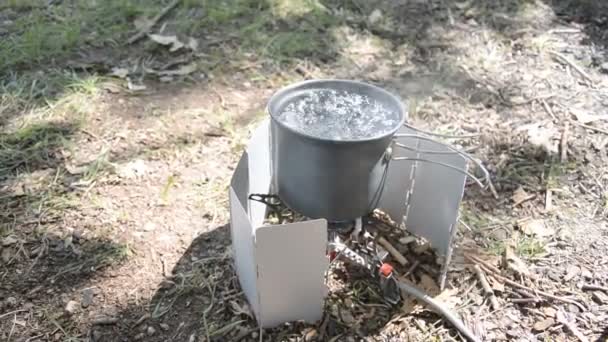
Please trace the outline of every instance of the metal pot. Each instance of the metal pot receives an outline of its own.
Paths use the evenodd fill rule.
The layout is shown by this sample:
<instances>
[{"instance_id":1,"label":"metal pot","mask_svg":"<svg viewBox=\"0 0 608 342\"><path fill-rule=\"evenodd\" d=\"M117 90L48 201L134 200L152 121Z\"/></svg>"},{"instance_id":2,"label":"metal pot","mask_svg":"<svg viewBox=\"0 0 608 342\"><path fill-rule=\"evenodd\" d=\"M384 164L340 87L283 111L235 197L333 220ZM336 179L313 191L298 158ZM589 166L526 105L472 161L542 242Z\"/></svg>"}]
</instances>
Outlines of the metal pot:
<instances>
[{"instance_id":1,"label":"metal pot","mask_svg":"<svg viewBox=\"0 0 608 342\"><path fill-rule=\"evenodd\" d=\"M295 84L282 89L271 97L267 109L271 119L271 159L274 189L285 204L292 209L310 218L325 218L331 221L340 221L351 220L369 213L378 201L389 158L384 158L394 136L406 119L406 112L400 100L381 88L360 82L344 80L313 80ZM297 95L317 89L332 89L340 91L344 90L365 95L381 103L387 108L399 113L399 121L390 132L369 138L353 140L333 140L320 138L297 131L289 127L277 118L284 106Z\"/></svg>"}]
</instances>

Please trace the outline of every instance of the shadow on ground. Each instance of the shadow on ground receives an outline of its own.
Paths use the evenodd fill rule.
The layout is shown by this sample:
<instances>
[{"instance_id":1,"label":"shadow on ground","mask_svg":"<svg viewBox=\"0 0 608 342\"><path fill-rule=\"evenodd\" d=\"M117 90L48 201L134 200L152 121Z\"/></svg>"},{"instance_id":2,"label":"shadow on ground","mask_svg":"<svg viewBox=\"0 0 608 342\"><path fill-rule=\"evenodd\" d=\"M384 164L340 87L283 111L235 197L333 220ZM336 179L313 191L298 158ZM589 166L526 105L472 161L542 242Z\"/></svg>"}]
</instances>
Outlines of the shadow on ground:
<instances>
[{"instance_id":1,"label":"shadow on ground","mask_svg":"<svg viewBox=\"0 0 608 342\"><path fill-rule=\"evenodd\" d=\"M198 236L158 287L152 299L143 305L129 307L119 314L119 322L113 326L94 326L89 333L93 341L116 341L119 337L123 340L170 341L259 341L259 329L240 287L233 264L229 225L222 225ZM314 324L292 322L276 328L263 330L263 341L285 341L302 338L303 334L314 329L324 336L321 340L350 336L361 338L378 334L400 309L385 303L379 288L370 283L370 277L356 269L336 274L347 284L345 288L332 294L332 299L327 301L324 318ZM352 307L352 300L359 301L372 311L359 312ZM356 324L356 329L343 323Z\"/></svg>"}]
</instances>

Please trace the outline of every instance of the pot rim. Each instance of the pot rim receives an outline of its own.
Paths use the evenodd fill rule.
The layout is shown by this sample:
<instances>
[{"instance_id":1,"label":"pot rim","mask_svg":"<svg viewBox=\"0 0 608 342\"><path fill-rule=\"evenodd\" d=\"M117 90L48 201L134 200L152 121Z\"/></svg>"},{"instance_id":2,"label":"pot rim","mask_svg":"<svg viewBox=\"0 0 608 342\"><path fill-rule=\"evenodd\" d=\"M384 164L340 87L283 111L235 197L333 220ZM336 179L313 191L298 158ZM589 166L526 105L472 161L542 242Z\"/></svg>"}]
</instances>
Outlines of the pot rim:
<instances>
[{"instance_id":1,"label":"pot rim","mask_svg":"<svg viewBox=\"0 0 608 342\"><path fill-rule=\"evenodd\" d=\"M400 98L388 91L372 84L360 81L344 79L314 79L294 83L279 89L271 97L267 103L266 110L273 122L295 134L311 139L322 142L326 142L342 144L365 142L380 140L387 137L395 135L405 122L407 118L407 112ZM293 91L303 87L318 84L322 85L328 83L332 83L355 84L362 87L366 87L383 94L394 101L400 114L399 123L394 128L387 132L373 136L360 139L339 139L324 138L305 133L292 128L287 125L280 120L276 118L271 109L272 105L282 99L288 94Z\"/></svg>"}]
</instances>

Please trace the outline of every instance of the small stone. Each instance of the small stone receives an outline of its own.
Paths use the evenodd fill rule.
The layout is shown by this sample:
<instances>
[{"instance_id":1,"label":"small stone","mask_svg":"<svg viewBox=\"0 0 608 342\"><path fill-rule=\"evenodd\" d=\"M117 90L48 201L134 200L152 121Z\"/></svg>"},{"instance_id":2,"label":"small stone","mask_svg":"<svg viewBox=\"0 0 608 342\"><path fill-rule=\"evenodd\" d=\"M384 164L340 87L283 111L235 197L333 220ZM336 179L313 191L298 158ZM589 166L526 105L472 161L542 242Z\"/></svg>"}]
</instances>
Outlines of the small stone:
<instances>
[{"instance_id":1,"label":"small stone","mask_svg":"<svg viewBox=\"0 0 608 342\"><path fill-rule=\"evenodd\" d=\"M544 307L542 310L543 314L548 317L555 317L557 310L551 307Z\"/></svg>"},{"instance_id":2,"label":"small stone","mask_svg":"<svg viewBox=\"0 0 608 342\"><path fill-rule=\"evenodd\" d=\"M93 302L94 293L93 289L89 288L82 290L82 295L81 306L84 308L86 308L90 306Z\"/></svg>"},{"instance_id":3,"label":"small stone","mask_svg":"<svg viewBox=\"0 0 608 342\"><path fill-rule=\"evenodd\" d=\"M6 248L3 248L1 254L1 258L4 264L8 264L9 262L12 258L14 253L13 252L12 248L8 247L4 247Z\"/></svg>"},{"instance_id":4,"label":"small stone","mask_svg":"<svg viewBox=\"0 0 608 342\"><path fill-rule=\"evenodd\" d=\"M72 300L67 303L65 308L65 312L70 315L74 314L77 310L78 306L78 302Z\"/></svg>"},{"instance_id":5,"label":"small stone","mask_svg":"<svg viewBox=\"0 0 608 342\"><path fill-rule=\"evenodd\" d=\"M383 19L383 15L381 10L380 9L376 9L372 11L368 18L370 24L374 25L378 23Z\"/></svg>"},{"instance_id":6,"label":"small stone","mask_svg":"<svg viewBox=\"0 0 608 342\"><path fill-rule=\"evenodd\" d=\"M255 339L258 338L259 335L257 331L255 331L251 333L251 337Z\"/></svg>"},{"instance_id":7,"label":"small stone","mask_svg":"<svg viewBox=\"0 0 608 342\"><path fill-rule=\"evenodd\" d=\"M134 338L134 340L140 340L144 338L145 336L145 334L144 333L141 333L137 334Z\"/></svg>"},{"instance_id":8,"label":"small stone","mask_svg":"<svg viewBox=\"0 0 608 342\"><path fill-rule=\"evenodd\" d=\"M608 73L608 62L607 62L600 64L600 70L605 73Z\"/></svg>"},{"instance_id":9,"label":"small stone","mask_svg":"<svg viewBox=\"0 0 608 342\"><path fill-rule=\"evenodd\" d=\"M593 274L586 268L582 267L584 268L581 268L581 276L586 279L590 279L593 278Z\"/></svg>"},{"instance_id":10,"label":"small stone","mask_svg":"<svg viewBox=\"0 0 608 342\"><path fill-rule=\"evenodd\" d=\"M161 329L165 331L168 331L170 327L169 325L165 323L161 323L160 326Z\"/></svg>"},{"instance_id":11,"label":"small stone","mask_svg":"<svg viewBox=\"0 0 608 342\"><path fill-rule=\"evenodd\" d=\"M16 298L12 297L8 297L6 300L6 305L10 307L14 306L18 303L17 302Z\"/></svg>"},{"instance_id":12,"label":"small stone","mask_svg":"<svg viewBox=\"0 0 608 342\"><path fill-rule=\"evenodd\" d=\"M154 335L156 331L154 327L150 326L148 326L146 330L147 335L150 336Z\"/></svg>"},{"instance_id":13,"label":"small stone","mask_svg":"<svg viewBox=\"0 0 608 342\"><path fill-rule=\"evenodd\" d=\"M568 304L567 306L569 314L570 313L575 314L580 313L580 309L577 305L573 304Z\"/></svg>"},{"instance_id":14,"label":"small stone","mask_svg":"<svg viewBox=\"0 0 608 342\"><path fill-rule=\"evenodd\" d=\"M533 329L536 331L540 331L538 332L544 331L555 324L555 322L552 318L548 318L541 321L536 322L533 326Z\"/></svg>"}]
</instances>

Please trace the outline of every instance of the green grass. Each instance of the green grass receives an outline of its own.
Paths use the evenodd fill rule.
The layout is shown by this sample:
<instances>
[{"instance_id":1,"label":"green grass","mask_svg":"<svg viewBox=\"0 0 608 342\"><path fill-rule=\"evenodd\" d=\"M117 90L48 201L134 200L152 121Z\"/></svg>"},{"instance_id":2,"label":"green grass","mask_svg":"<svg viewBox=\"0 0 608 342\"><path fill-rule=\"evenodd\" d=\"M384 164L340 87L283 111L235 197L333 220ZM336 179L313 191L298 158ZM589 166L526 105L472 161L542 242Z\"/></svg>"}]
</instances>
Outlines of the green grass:
<instances>
[{"instance_id":1,"label":"green grass","mask_svg":"<svg viewBox=\"0 0 608 342\"><path fill-rule=\"evenodd\" d=\"M523 236L518 239L516 246L516 253L520 256L527 258L535 257L545 252L545 248L543 243L531 237L527 237Z\"/></svg>"},{"instance_id":2,"label":"green grass","mask_svg":"<svg viewBox=\"0 0 608 342\"><path fill-rule=\"evenodd\" d=\"M65 146L76 127L70 124L46 122L26 126L10 134L0 134L0 178L16 171L30 171L42 168L51 167L57 163L61 158L58 150Z\"/></svg>"}]
</instances>

